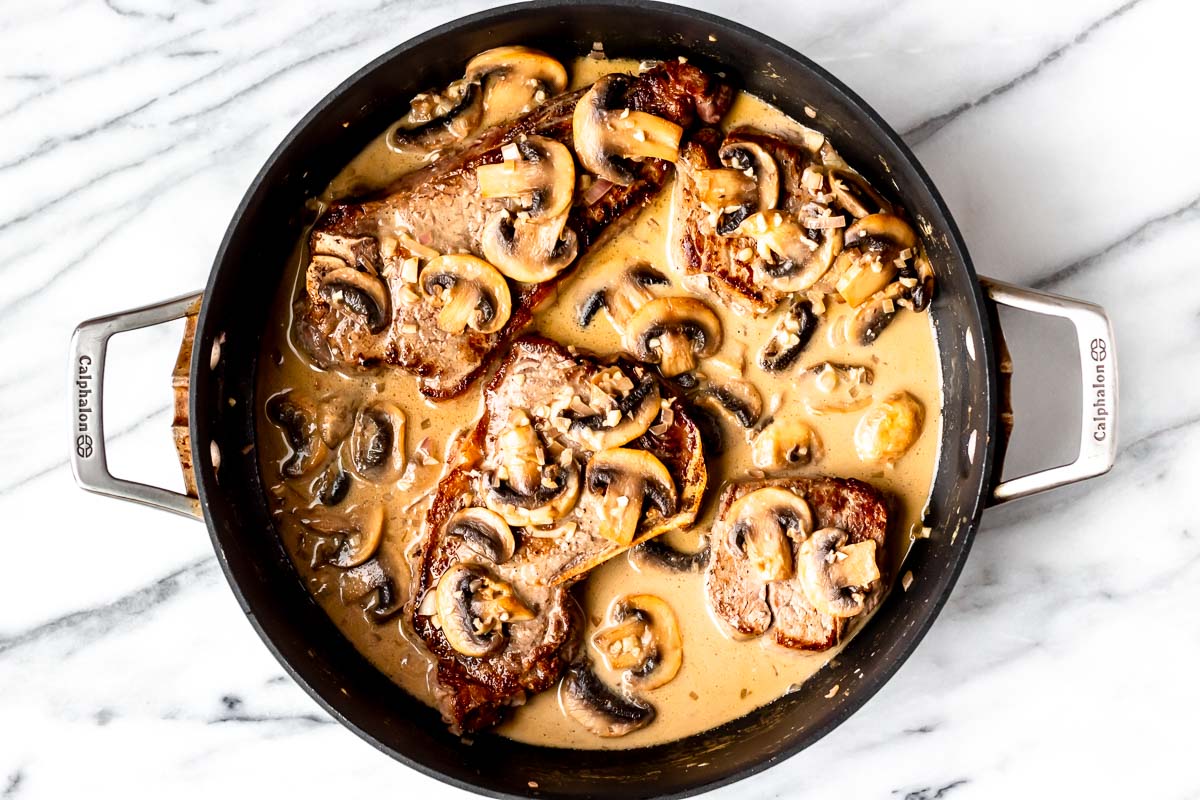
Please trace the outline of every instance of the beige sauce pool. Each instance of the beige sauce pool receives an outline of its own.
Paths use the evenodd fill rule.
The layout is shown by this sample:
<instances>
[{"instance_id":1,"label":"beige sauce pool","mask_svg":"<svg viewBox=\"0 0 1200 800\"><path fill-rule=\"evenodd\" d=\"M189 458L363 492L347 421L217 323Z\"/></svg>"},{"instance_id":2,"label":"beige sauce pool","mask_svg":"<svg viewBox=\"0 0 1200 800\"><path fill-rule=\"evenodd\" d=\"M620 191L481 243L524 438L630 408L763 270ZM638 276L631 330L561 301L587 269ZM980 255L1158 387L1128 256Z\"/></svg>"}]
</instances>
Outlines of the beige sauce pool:
<instances>
[{"instance_id":1,"label":"beige sauce pool","mask_svg":"<svg viewBox=\"0 0 1200 800\"><path fill-rule=\"evenodd\" d=\"M837 336L845 306L831 307L797 365L777 376L759 370L755 355L774 325L774 315L749 320L726 312L717 298L700 293L721 315L725 333L722 350L699 369L714 379L742 378L755 383L775 418L797 414L816 430L824 447L821 459L792 473L863 478L894 498L887 572L894 583L926 503L940 440L940 373L930 315L901 312L872 347L858 347ZM826 664L841 648L809 654L781 649L766 640L733 641L707 610L702 574L672 574L653 567L639 567L623 554L597 569L576 590L589 619L586 641L602 621L613 598L630 593L652 593L665 599L678 616L685 657L676 679L645 696L659 712L652 725L616 740L596 737L562 712L554 688L532 698L497 730L503 736L541 745L582 748L629 748L673 740L717 726L784 695ZM418 552L427 500L442 471L447 444L456 430L475 421L481 407L480 381L459 399L436 404L422 399L411 376L395 370L348 374L317 370L290 343L291 302L299 290L302 249L298 246L272 311L258 382L259 459L268 483L289 454L284 439L262 410L268 397L290 388L316 398L339 395L356 403L385 397L406 411L408 470L398 483L381 489L356 479L339 509L352 513L357 505L382 501L388 510L385 536L377 557L395 581L400 603L407 600L413 556ZM368 619L359 603L364 568L312 567L300 524L315 504L307 487L279 482L270 486L280 535L311 592L341 630L371 662L409 692L429 703L431 664L398 616L381 625ZM926 425L915 446L893 467L882 469L860 463L853 448L853 429L863 411L817 415L806 413L795 380L800 368L827 360L869 366L876 374L871 394L879 400L900 389L912 393L926 408ZM619 351L619 336L603 313L585 331L574 320L579 301L630 263L646 261L672 277L671 294L684 293L667 260L669 187L631 226L603 247L588 254L558 295L535 319L534 329L561 342L607 354ZM693 551L711 523L710 513L723 481L755 475L744 433L726 423L727 453L712 461L704 511L693 530L670 535L672 545ZM324 200L384 186L418 165L389 151L381 138L372 144L331 183ZM742 94L725 120L725 127L747 124L810 141L818 136L759 99ZM575 85L586 85L604 71L637 69L635 62L583 61L573 67ZM596 656L597 673L613 685L619 681ZM413 455L420 446L433 457L428 465Z\"/></svg>"}]
</instances>

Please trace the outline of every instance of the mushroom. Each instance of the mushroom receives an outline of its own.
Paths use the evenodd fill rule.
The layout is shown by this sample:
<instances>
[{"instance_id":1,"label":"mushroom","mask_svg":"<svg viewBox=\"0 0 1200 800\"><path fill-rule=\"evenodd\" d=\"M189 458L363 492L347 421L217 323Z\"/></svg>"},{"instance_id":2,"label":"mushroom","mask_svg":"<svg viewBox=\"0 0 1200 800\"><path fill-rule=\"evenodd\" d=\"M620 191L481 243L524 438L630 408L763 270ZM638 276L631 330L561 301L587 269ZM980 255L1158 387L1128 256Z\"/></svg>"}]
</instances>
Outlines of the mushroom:
<instances>
[{"instance_id":1,"label":"mushroom","mask_svg":"<svg viewBox=\"0 0 1200 800\"><path fill-rule=\"evenodd\" d=\"M697 573L706 568L710 558L711 547L705 537L701 537L701 546L697 551L685 552L667 543L663 537L657 537L643 542L630 550L632 560L639 565L648 565L678 573Z\"/></svg>"},{"instance_id":2,"label":"mushroom","mask_svg":"<svg viewBox=\"0 0 1200 800\"><path fill-rule=\"evenodd\" d=\"M799 379L806 408L813 414L840 413L858 410L869 404L872 398L870 386L873 382L874 374L870 367L825 361L814 365L804 370Z\"/></svg>"},{"instance_id":3,"label":"mushroom","mask_svg":"<svg viewBox=\"0 0 1200 800\"><path fill-rule=\"evenodd\" d=\"M525 283L540 283L551 279L573 262L578 252L578 241L575 232L566 226L567 213L544 221L540 220L519 219L502 208L490 218L482 232L481 247L486 259L508 278Z\"/></svg>"},{"instance_id":4,"label":"mushroom","mask_svg":"<svg viewBox=\"0 0 1200 800\"><path fill-rule=\"evenodd\" d=\"M904 261L904 253L910 253L919 245L913 228L900 218L890 213L877 213L858 219L845 230L844 248L838 256L836 267L839 278L835 286L838 292L849 305L856 307L889 284L897 274L896 260Z\"/></svg>"},{"instance_id":5,"label":"mushroom","mask_svg":"<svg viewBox=\"0 0 1200 800\"><path fill-rule=\"evenodd\" d=\"M403 411L390 402L378 401L366 406L359 411L351 434L350 447L351 460L358 474L368 480L379 481L387 477L400 476L405 466L405 441L406 419Z\"/></svg>"},{"instance_id":6,"label":"mushroom","mask_svg":"<svg viewBox=\"0 0 1200 800\"><path fill-rule=\"evenodd\" d=\"M487 507L498 514L509 524L519 526L548 525L567 515L575 505L580 486L578 470L571 450L564 450L559 463L545 464L545 451L526 411L515 408L510 415L508 427L497 439L498 467L483 474L484 503Z\"/></svg>"},{"instance_id":7,"label":"mushroom","mask_svg":"<svg viewBox=\"0 0 1200 800\"><path fill-rule=\"evenodd\" d=\"M627 186L633 183L635 176L631 163L651 157L673 162L678 159L679 143L684 129L675 123L644 112L631 110L622 106L632 82L632 76L614 73L598 79L578 102L573 115L573 136L576 155L585 169L616 185Z\"/></svg>"},{"instance_id":8,"label":"mushroom","mask_svg":"<svg viewBox=\"0 0 1200 800\"><path fill-rule=\"evenodd\" d=\"M624 347L635 357L644 362L658 364L662 375L670 377L695 369L698 357L710 357L720 348L722 337L722 329L718 317L708 305L697 299L689 297L662 297L645 304L630 318L623 336Z\"/></svg>"},{"instance_id":9,"label":"mushroom","mask_svg":"<svg viewBox=\"0 0 1200 800\"><path fill-rule=\"evenodd\" d=\"M809 301L793 299L776 324L771 336L760 351L758 362L763 369L770 372L777 372L786 369L792 365L803 351L816 329L818 320Z\"/></svg>"},{"instance_id":10,"label":"mushroom","mask_svg":"<svg viewBox=\"0 0 1200 800\"><path fill-rule=\"evenodd\" d=\"M725 168L697 171L695 175L696 185L701 202L718 215L715 228L718 235L729 236L737 234L742 223L753 214L775 209L778 203L780 188L779 170L774 159L760 144L748 141L727 142L720 149L718 155Z\"/></svg>"},{"instance_id":11,"label":"mushroom","mask_svg":"<svg viewBox=\"0 0 1200 800\"><path fill-rule=\"evenodd\" d=\"M728 542L733 552L747 559L751 570L764 582L784 580L793 575L793 543L802 541L813 528L813 516L808 504L800 497L786 489L769 486L752 491L736 500L727 513L729 522Z\"/></svg>"},{"instance_id":12,"label":"mushroom","mask_svg":"<svg viewBox=\"0 0 1200 800\"><path fill-rule=\"evenodd\" d=\"M442 632L450 646L460 654L471 657L484 658L496 652L504 642L504 624L534 619L536 614L519 599L510 585L495 578L481 566L457 562L441 575L436 588L436 614Z\"/></svg>"},{"instance_id":13,"label":"mushroom","mask_svg":"<svg viewBox=\"0 0 1200 800\"><path fill-rule=\"evenodd\" d=\"M806 228L794 219L780 211L757 212L747 218L739 228L738 233L754 238L758 255L762 262L760 268L772 285L784 292L800 292L809 289L827 273L843 247L843 231L839 227Z\"/></svg>"},{"instance_id":14,"label":"mushroom","mask_svg":"<svg viewBox=\"0 0 1200 800\"><path fill-rule=\"evenodd\" d=\"M460 538L469 549L497 564L504 563L512 557L516 546L514 535L508 523L498 514L486 508L473 507L458 510L447 521L443 529L443 536Z\"/></svg>"},{"instance_id":15,"label":"mushroom","mask_svg":"<svg viewBox=\"0 0 1200 800\"><path fill-rule=\"evenodd\" d=\"M321 437L325 444L330 447L335 447L350 434L355 420L355 416L350 404L344 396L334 393L321 398L316 420Z\"/></svg>"},{"instance_id":16,"label":"mushroom","mask_svg":"<svg viewBox=\"0 0 1200 800\"><path fill-rule=\"evenodd\" d=\"M361 320L371 333L380 333L390 322L388 290L378 277L351 267L344 266L329 270L320 280L319 296L332 306L338 306ZM318 265L316 259L322 257L314 257L314 266Z\"/></svg>"},{"instance_id":17,"label":"mushroom","mask_svg":"<svg viewBox=\"0 0 1200 800\"><path fill-rule=\"evenodd\" d=\"M762 395L753 384L744 380L732 380L725 384L706 388L695 393L692 397L693 403L703 406L714 412L727 415L743 428L752 428L758 421L763 409Z\"/></svg>"},{"instance_id":18,"label":"mushroom","mask_svg":"<svg viewBox=\"0 0 1200 800\"><path fill-rule=\"evenodd\" d=\"M606 738L623 736L647 726L655 717L655 707L642 700L610 688L599 679L587 664L575 663L568 668L560 686L560 702L563 709L574 719L592 733Z\"/></svg>"},{"instance_id":19,"label":"mushroom","mask_svg":"<svg viewBox=\"0 0 1200 800\"><path fill-rule=\"evenodd\" d=\"M858 174L847 169L831 167L827 170L831 190L837 203L854 217L858 219L880 212L891 214L892 206L869 183Z\"/></svg>"},{"instance_id":20,"label":"mushroom","mask_svg":"<svg viewBox=\"0 0 1200 800\"><path fill-rule=\"evenodd\" d=\"M468 327L484 334L496 333L505 325L510 317L512 308L510 291L504 276L489 263L474 256L463 254L439 256L426 264L419 276L419 283L426 296L434 306L438 308L437 324L440 329L451 334L460 334Z\"/></svg>"},{"instance_id":21,"label":"mushroom","mask_svg":"<svg viewBox=\"0 0 1200 800\"><path fill-rule=\"evenodd\" d=\"M614 407L592 414L573 418L568 429L570 436L589 449L595 451L622 446L636 439L647 431L658 417L661 406L661 395L657 382L649 375L642 375L640 380L626 393L616 398Z\"/></svg>"},{"instance_id":22,"label":"mushroom","mask_svg":"<svg viewBox=\"0 0 1200 800\"><path fill-rule=\"evenodd\" d=\"M495 124L512 118L551 97L565 91L568 79L567 72L561 63L546 53L536 49L520 46L503 46L487 50L475 56L466 66L465 80L482 85L484 92L484 106L490 124Z\"/></svg>"},{"instance_id":23,"label":"mushroom","mask_svg":"<svg viewBox=\"0 0 1200 800\"><path fill-rule=\"evenodd\" d=\"M314 412L303 398L291 391L285 391L269 398L265 406L267 418L282 430L289 451L287 456L280 464L281 475L286 478L299 478L309 473L328 456L328 449L319 433Z\"/></svg>"},{"instance_id":24,"label":"mushroom","mask_svg":"<svg viewBox=\"0 0 1200 800\"><path fill-rule=\"evenodd\" d=\"M901 391L876 404L861 417L856 427L854 435L855 448L860 459L869 463L890 464L902 457L912 446L920 434L923 426L923 409L919 401L909 393Z\"/></svg>"},{"instance_id":25,"label":"mushroom","mask_svg":"<svg viewBox=\"0 0 1200 800\"><path fill-rule=\"evenodd\" d=\"M453 82L440 92L423 92L413 97L408 113L393 126L386 137L388 148L400 152L408 152L421 149L430 150L448 146L465 139L477 130L483 118L484 92L478 83L463 79Z\"/></svg>"},{"instance_id":26,"label":"mushroom","mask_svg":"<svg viewBox=\"0 0 1200 800\"><path fill-rule=\"evenodd\" d=\"M857 307L847 321L845 331L850 340L861 346L872 345L891 322L898 310L898 303L904 291L904 287L899 283L890 283Z\"/></svg>"},{"instance_id":27,"label":"mushroom","mask_svg":"<svg viewBox=\"0 0 1200 800\"><path fill-rule=\"evenodd\" d=\"M608 614L609 624L595 632L592 638L593 645L612 671L623 670L622 682L631 688L649 691L660 687L671 681L678 673L682 660L682 643L675 614L667 603L656 595L636 594L614 600Z\"/></svg>"},{"instance_id":28,"label":"mushroom","mask_svg":"<svg viewBox=\"0 0 1200 800\"><path fill-rule=\"evenodd\" d=\"M588 295L580 307L576 317L582 327L587 327L600 309L604 309L615 328L622 332L636 311L655 297L648 287L669 285L669 279L649 265L639 263L623 271L617 280Z\"/></svg>"},{"instance_id":29,"label":"mushroom","mask_svg":"<svg viewBox=\"0 0 1200 800\"><path fill-rule=\"evenodd\" d=\"M870 584L880 578L875 559L875 542L870 540L846 547L848 536L846 531L836 528L823 528L813 533L799 548L799 572L801 587L806 597L818 611L839 618L849 618L862 613L866 606L866 597Z\"/></svg>"},{"instance_id":30,"label":"mushroom","mask_svg":"<svg viewBox=\"0 0 1200 800\"><path fill-rule=\"evenodd\" d=\"M755 466L765 469L807 464L820 457L822 448L820 439L814 430L805 422L790 416L773 419L755 435L752 445L752 459Z\"/></svg>"},{"instance_id":31,"label":"mushroom","mask_svg":"<svg viewBox=\"0 0 1200 800\"><path fill-rule=\"evenodd\" d=\"M504 160L498 163L481 165L475 170L481 196L485 198L503 198L508 211L518 215L525 214L530 221L545 220L564 214L571 206L575 185L575 166L570 151L562 143L539 136L529 136L522 140L503 147Z\"/></svg>"},{"instance_id":32,"label":"mushroom","mask_svg":"<svg viewBox=\"0 0 1200 800\"><path fill-rule=\"evenodd\" d=\"M363 512L359 521L355 524L350 524L344 519L313 521L310 526L321 532L338 534L341 540L340 546L331 560L332 565L345 569L359 566L369 560L375 553L382 541L385 524L385 508L381 505L372 505Z\"/></svg>"},{"instance_id":33,"label":"mushroom","mask_svg":"<svg viewBox=\"0 0 1200 800\"><path fill-rule=\"evenodd\" d=\"M614 448L596 452L587 465L586 485L589 492L597 501L599 521L599 535L621 546L631 545L648 505L665 518L676 513L677 499L674 482L669 472L659 459L647 451L624 448Z\"/></svg>"},{"instance_id":34,"label":"mushroom","mask_svg":"<svg viewBox=\"0 0 1200 800\"><path fill-rule=\"evenodd\" d=\"M350 487L350 478L342 469L340 464L334 463L319 475L313 486L313 494L322 505L329 506L335 506L341 503L347 495Z\"/></svg>"}]
</instances>

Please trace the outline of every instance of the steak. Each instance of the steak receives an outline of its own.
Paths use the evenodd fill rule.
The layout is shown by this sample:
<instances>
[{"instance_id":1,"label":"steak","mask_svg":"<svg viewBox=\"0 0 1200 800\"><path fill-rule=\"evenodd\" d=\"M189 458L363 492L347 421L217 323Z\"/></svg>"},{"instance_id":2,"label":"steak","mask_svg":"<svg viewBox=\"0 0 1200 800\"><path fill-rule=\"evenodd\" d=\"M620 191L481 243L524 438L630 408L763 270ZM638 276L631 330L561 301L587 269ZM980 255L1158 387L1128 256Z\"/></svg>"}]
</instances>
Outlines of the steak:
<instances>
[{"instance_id":1,"label":"steak","mask_svg":"<svg viewBox=\"0 0 1200 800\"><path fill-rule=\"evenodd\" d=\"M439 400L460 394L486 367L491 356L526 328L536 307L554 294L556 284L570 274L570 266L550 280L535 284L510 283L513 313L501 330L486 334L468 328L461 334L446 333L436 325L437 312L415 289L416 275L404 266L410 259L438 253L470 253L482 257L481 235L486 221L504 207L500 198L481 198L475 168L503 160L501 148L531 134L559 141L573 151L572 114L585 89L557 96L508 124L492 128L458 152L447 153L428 166L407 175L376 197L333 205L314 227L309 240L309 275L319 278L323 268L348 265L382 278L387 290L387 310L374 325L330 302L313 279L295 305L296 339L323 368L393 364L417 376L422 394ZM630 108L670 120L688 129L699 121L717 122L732 103L732 89L692 64L663 63L631 79L624 101ZM614 186L589 205L577 195L566 222L577 238L579 253L574 262L648 203L665 184L672 172L671 163L649 158L638 165L630 186Z\"/></svg>"},{"instance_id":2,"label":"steak","mask_svg":"<svg viewBox=\"0 0 1200 800\"><path fill-rule=\"evenodd\" d=\"M574 354L555 342L526 336L513 344L485 391L484 411L473 428L458 439L426 519L426 539L413 598L413 627L437 661L437 697L442 713L455 731L473 731L494 725L501 720L506 706L553 685L570 659L572 639L583 628L567 588L591 569L636 544L693 522L708 479L698 429L662 383L643 367L618 361L605 363L590 356ZM659 412L649 430L622 447L648 451L661 461L673 479L678 501L673 515L647 510L630 545L621 546L599 535L599 520L593 500L584 485L571 512L554 522L552 529L512 526L517 547L504 563L486 563L491 574L508 585L534 613L533 619L507 623L508 634L500 650L487 658L464 656L452 647L439 625L433 594L442 575L458 562L482 563L462 537L446 535L447 519L460 510L481 505L503 452L502 443L515 410L528 414L547 464L564 464L564 451L582 475L592 451L571 432L570 422L590 410L579 407L579 399L597 396L590 390L618 372L637 382L654 381L660 393Z\"/></svg>"},{"instance_id":3,"label":"steak","mask_svg":"<svg viewBox=\"0 0 1200 800\"><path fill-rule=\"evenodd\" d=\"M681 148L672 206L674 230L678 232L671 243L671 259L676 269L686 276L702 276L707 279L709 287L733 307L745 313L762 314L773 309L791 294L772 286L753 237L739 235L723 236L716 231L711 212L702 206L697 190L696 177L698 171L723 167L716 153L723 143L750 142L758 144L774 159L779 171L779 209L799 218L801 208L814 200L813 193L802 184L801 179L807 166L822 163L822 155L831 152L826 146L815 152L807 148L816 142L800 144L749 128L737 128L726 136L713 127L698 130ZM735 258L748 250L755 255L744 262Z\"/></svg>"},{"instance_id":4,"label":"steak","mask_svg":"<svg viewBox=\"0 0 1200 800\"><path fill-rule=\"evenodd\" d=\"M796 576L766 584L753 572L747 559L736 551L730 541L728 511L737 499L758 489L770 486L789 490L805 500L813 515L814 530L829 527L839 528L847 532L849 545L874 539L879 556L880 586L887 586L886 541L888 514L885 499L878 490L858 480L820 477L794 477L727 484L719 501L718 517L713 529L711 558L705 578L705 588L711 610L738 638L753 638L771 632L776 643L788 648L804 650L824 650L838 644L848 621L819 612L807 599ZM877 589L869 593L865 615L876 605L883 593ZM799 558L799 543L794 543L794 558Z\"/></svg>"}]
</instances>

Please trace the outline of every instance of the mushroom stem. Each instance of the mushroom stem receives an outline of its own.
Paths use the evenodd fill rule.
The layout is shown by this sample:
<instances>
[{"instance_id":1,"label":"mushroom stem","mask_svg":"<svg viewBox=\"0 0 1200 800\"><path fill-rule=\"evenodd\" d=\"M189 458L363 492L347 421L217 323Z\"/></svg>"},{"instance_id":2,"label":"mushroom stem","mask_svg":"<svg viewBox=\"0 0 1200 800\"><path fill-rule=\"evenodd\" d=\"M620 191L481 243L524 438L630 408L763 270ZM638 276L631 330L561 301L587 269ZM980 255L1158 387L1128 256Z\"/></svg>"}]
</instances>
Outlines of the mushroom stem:
<instances>
[{"instance_id":1,"label":"mushroom stem","mask_svg":"<svg viewBox=\"0 0 1200 800\"><path fill-rule=\"evenodd\" d=\"M608 490L601 498L598 513L600 520L600 535L621 546L627 546L632 543L642 514L644 498L637 485L632 481L622 478L611 483Z\"/></svg>"},{"instance_id":2,"label":"mushroom stem","mask_svg":"<svg viewBox=\"0 0 1200 800\"><path fill-rule=\"evenodd\" d=\"M678 331L666 331L658 338L660 357L660 368L663 374L668 377L688 372L695 368L697 362L690 339Z\"/></svg>"},{"instance_id":3,"label":"mushroom stem","mask_svg":"<svg viewBox=\"0 0 1200 800\"><path fill-rule=\"evenodd\" d=\"M466 284L460 288L448 291L449 297L438 314L437 321L438 327L449 333L456 334L461 334L472 320L476 313L476 308L482 295L478 287L472 284Z\"/></svg>"},{"instance_id":4,"label":"mushroom stem","mask_svg":"<svg viewBox=\"0 0 1200 800\"><path fill-rule=\"evenodd\" d=\"M675 162L678 158L679 145L683 131L682 127L668 120L641 111L633 111L626 115L610 113L609 120L613 135L610 141L621 149L625 157L636 160L647 158L655 158Z\"/></svg>"}]
</instances>

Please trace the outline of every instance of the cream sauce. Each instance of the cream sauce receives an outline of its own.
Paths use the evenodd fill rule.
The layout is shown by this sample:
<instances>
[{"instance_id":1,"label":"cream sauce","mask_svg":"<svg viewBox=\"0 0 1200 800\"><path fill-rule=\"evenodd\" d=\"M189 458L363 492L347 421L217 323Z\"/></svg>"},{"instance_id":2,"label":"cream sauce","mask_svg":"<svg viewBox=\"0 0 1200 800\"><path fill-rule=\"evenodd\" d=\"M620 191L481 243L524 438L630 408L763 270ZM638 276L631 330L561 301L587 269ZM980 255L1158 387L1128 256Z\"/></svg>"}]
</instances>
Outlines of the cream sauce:
<instances>
[{"instance_id":1,"label":"cream sauce","mask_svg":"<svg viewBox=\"0 0 1200 800\"><path fill-rule=\"evenodd\" d=\"M914 532L919 532L936 462L940 431L941 384L936 343L928 314L900 312L874 345L860 348L839 335L847 308L832 306L796 366L780 374L765 373L757 365L757 351L770 335L777 314L752 319L731 314L716 297L692 290L719 312L725 330L722 348L699 368L716 383L739 377L755 384L776 419L794 414L809 423L822 441L822 457L788 474L823 474L864 479L896 499L889 534L888 574L894 582ZM588 618L586 642L601 624L614 597L635 593L658 594L676 611L683 643L683 666L673 681L645 695L658 711L653 724L619 739L598 739L564 713L554 689L531 698L497 732L517 740L555 747L628 748L674 740L730 721L789 692L833 658L841 647L820 653L789 651L767 642L771 637L735 642L708 612L702 574L672 574L621 555L592 572L576 591ZM384 398L406 411L408 468L401 480L380 488L356 479L339 509L352 516L377 502L386 507L385 534L377 557L395 581L399 604L406 601L429 494L439 478L453 434L476 419L481 409L481 380L457 400L434 404L418 395L413 377L395 370L347 373L315 369L290 341L292 299L302 290L303 247L300 243L272 309L258 379L258 449L264 477L270 483L291 452L279 430L265 417L266 398L290 389L313 398L342 397L356 405ZM430 703L431 663L398 615L382 625L370 620L358 599L368 567L346 570L311 564L302 524L316 504L307 478L270 485L280 536L312 594L350 641L377 667L412 694ZM575 312L581 300L632 262L647 262L672 278L671 287L655 287L656 294L688 294L667 262L670 186L625 231L586 256L575 273L535 318L533 329L561 342L602 353L619 352L619 335L603 313L585 330L576 323ZM827 360L868 366L875 372L871 395L878 400L902 389L922 403L927 421L913 448L891 468L864 465L855 454L852 432L864 410L816 415L806 411L798 378L801 368ZM712 509L724 481L759 475L750 458L749 434L724 419L727 453L711 461L706 506L692 530L668 535L671 543L683 550L696 550L712 521ZM380 136L333 180L322 201L382 187L419 165L419 159L393 153ZM741 94L725 121L726 128L747 123L820 146L823 138L757 98ZM587 85L605 70L637 71L636 62L582 60L574 65L574 85ZM613 686L620 681L594 656L597 673ZM415 455L419 446L437 460L427 464ZM343 468L351 469L347 453L342 453Z\"/></svg>"}]
</instances>

